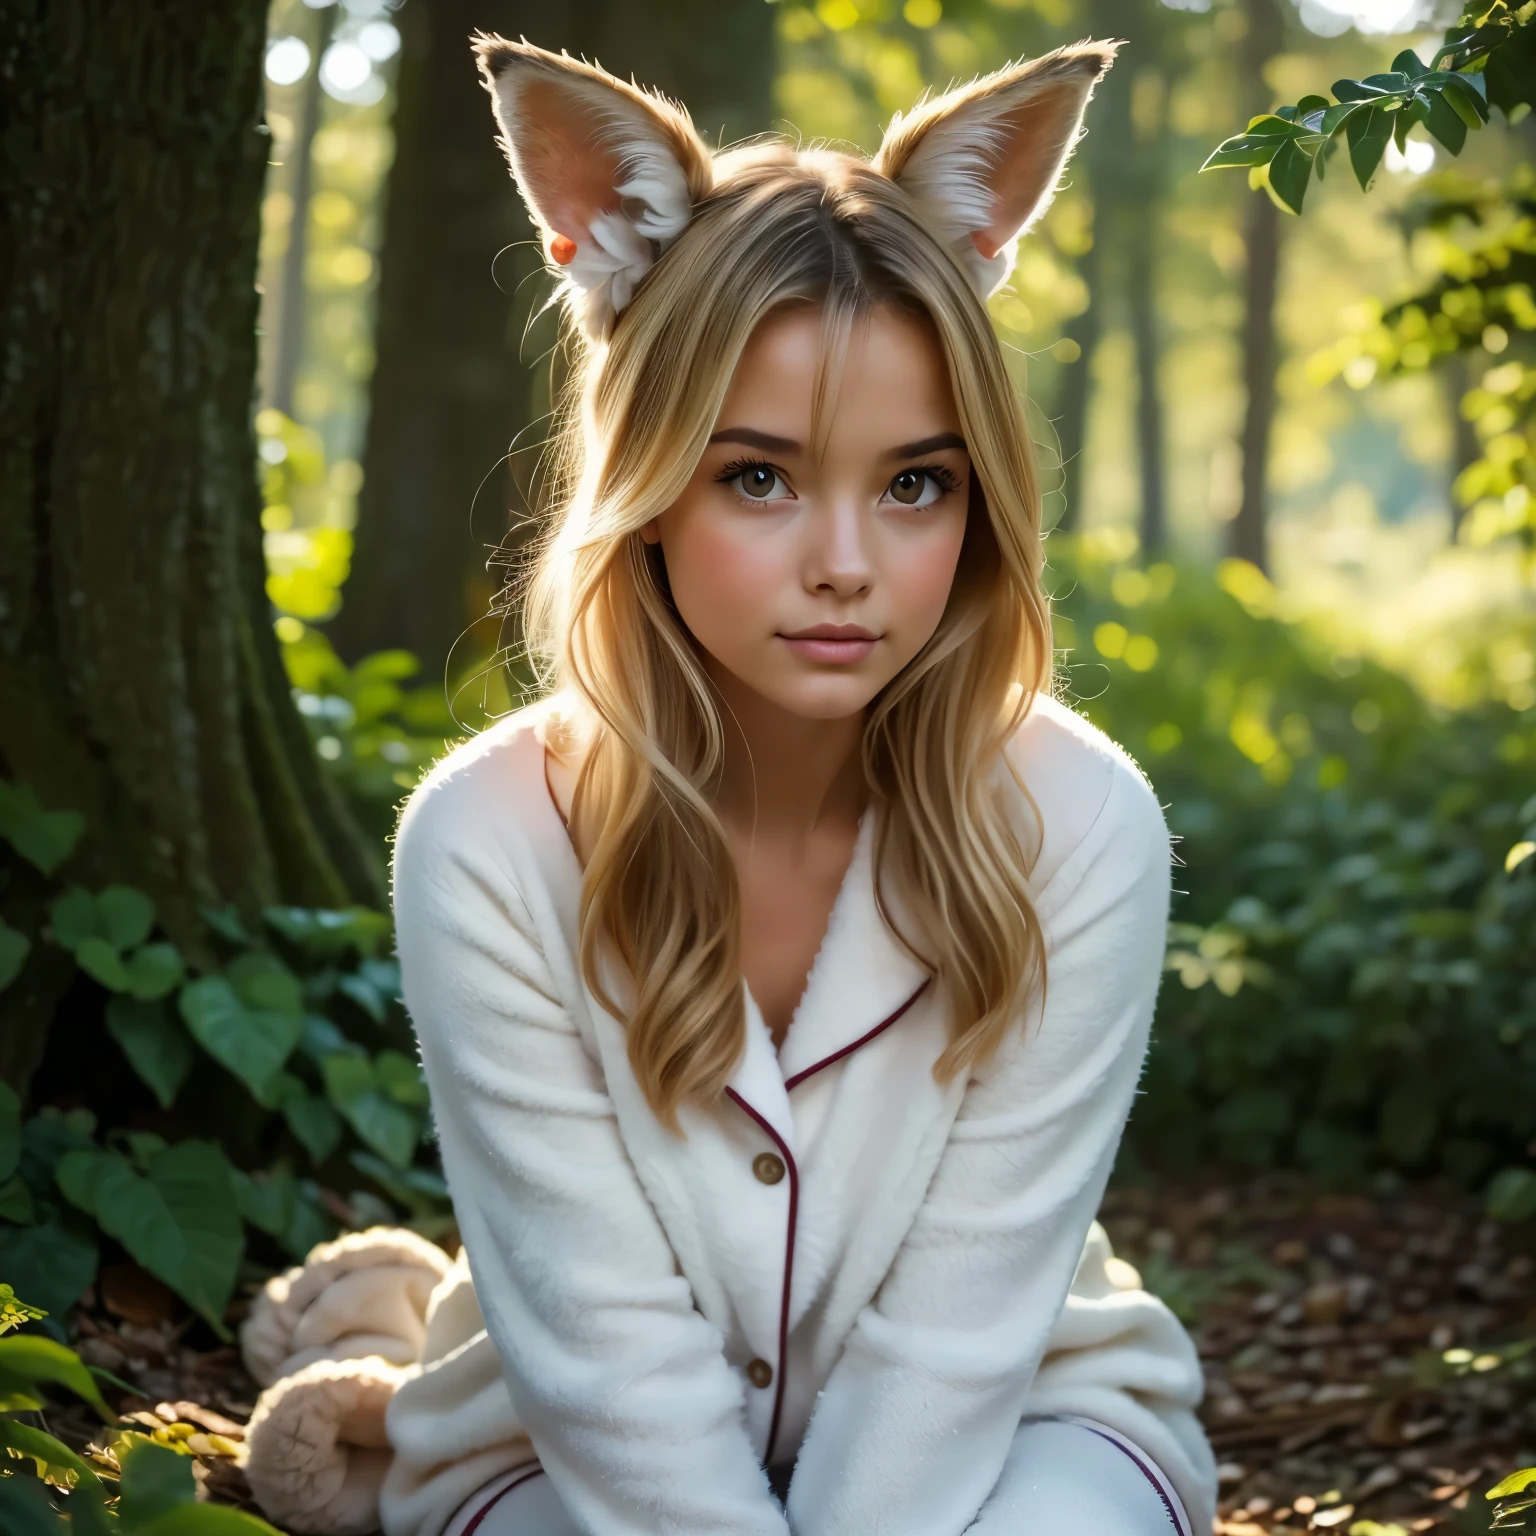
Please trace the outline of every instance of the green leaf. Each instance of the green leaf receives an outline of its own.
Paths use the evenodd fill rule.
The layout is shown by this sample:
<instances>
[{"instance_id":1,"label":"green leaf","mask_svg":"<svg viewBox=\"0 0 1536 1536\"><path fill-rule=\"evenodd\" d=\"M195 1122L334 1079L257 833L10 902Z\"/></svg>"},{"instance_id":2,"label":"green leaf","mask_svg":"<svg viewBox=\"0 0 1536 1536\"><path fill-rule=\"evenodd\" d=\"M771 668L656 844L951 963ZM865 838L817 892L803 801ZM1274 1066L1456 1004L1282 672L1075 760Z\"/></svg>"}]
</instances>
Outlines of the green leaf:
<instances>
[{"instance_id":1,"label":"green leaf","mask_svg":"<svg viewBox=\"0 0 1536 1536\"><path fill-rule=\"evenodd\" d=\"M1513 29L1507 40L1490 52L1484 65L1483 76L1489 104L1499 107L1507 116L1522 101L1536 109L1536 24L1528 22Z\"/></svg>"},{"instance_id":2,"label":"green leaf","mask_svg":"<svg viewBox=\"0 0 1536 1536\"><path fill-rule=\"evenodd\" d=\"M0 1530L7 1536L61 1536L61 1522L47 1496L44 1485L36 1479L20 1476L0 1476Z\"/></svg>"},{"instance_id":3,"label":"green leaf","mask_svg":"<svg viewBox=\"0 0 1536 1536\"><path fill-rule=\"evenodd\" d=\"M1294 213L1300 214L1312 167L1312 157L1294 139L1282 145L1275 155L1269 167L1269 183L1284 205Z\"/></svg>"},{"instance_id":4,"label":"green leaf","mask_svg":"<svg viewBox=\"0 0 1536 1536\"><path fill-rule=\"evenodd\" d=\"M385 914L360 906L341 909L311 909L295 907L268 907L262 913L269 926L307 953L318 958L332 958L354 950L371 954L390 931L390 921Z\"/></svg>"},{"instance_id":5,"label":"green leaf","mask_svg":"<svg viewBox=\"0 0 1536 1536\"><path fill-rule=\"evenodd\" d=\"M1307 132L1303 128L1273 114L1254 118L1247 131L1223 141L1208 157L1200 169L1266 164L1271 160L1280 145Z\"/></svg>"},{"instance_id":6,"label":"green leaf","mask_svg":"<svg viewBox=\"0 0 1536 1536\"><path fill-rule=\"evenodd\" d=\"M180 1011L192 1035L206 1051L254 1090L267 1083L283 1067L305 1028L302 991L296 977L272 955L252 954L238 958L221 974L201 978L184 987L179 998Z\"/></svg>"},{"instance_id":7,"label":"green leaf","mask_svg":"<svg viewBox=\"0 0 1536 1536\"><path fill-rule=\"evenodd\" d=\"M228 1505L200 1503L178 1507L134 1528L127 1536L282 1536L276 1529L256 1516Z\"/></svg>"},{"instance_id":8,"label":"green leaf","mask_svg":"<svg viewBox=\"0 0 1536 1536\"><path fill-rule=\"evenodd\" d=\"M323 1099L306 1094L290 1098L283 1103L283 1114L290 1129L317 1166L324 1163L334 1152L341 1138L343 1128L341 1120L330 1104Z\"/></svg>"},{"instance_id":9,"label":"green leaf","mask_svg":"<svg viewBox=\"0 0 1536 1536\"><path fill-rule=\"evenodd\" d=\"M29 937L0 919L0 990L7 988L20 972L31 947L31 941Z\"/></svg>"},{"instance_id":10,"label":"green leaf","mask_svg":"<svg viewBox=\"0 0 1536 1536\"><path fill-rule=\"evenodd\" d=\"M1430 72L1429 66L1422 61L1413 49L1404 49L1396 55L1392 62L1392 70L1411 79L1419 79Z\"/></svg>"},{"instance_id":11,"label":"green leaf","mask_svg":"<svg viewBox=\"0 0 1536 1536\"><path fill-rule=\"evenodd\" d=\"M51 875L73 851L85 826L84 817L75 811L44 811L30 786L0 781L0 835L24 858L45 875Z\"/></svg>"},{"instance_id":12,"label":"green leaf","mask_svg":"<svg viewBox=\"0 0 1536 1536\"><path fill-rule=\"evenodd\" d=\"M30 1188L20 1176L16 1175L0 1186L0 1218L21 1225L29 1225L35 1221L35 1206Z\"/></svg>"},{"instance_id":13,"label":"green leaf","mask_svg":"<svg viewBox=\"0 0 1536 1536\"><path fill-rule=\"evenodd\" d=\"M290 1225L282 1240L285 1249L296 1259L303 1260L317 1244L333 1240L339 1229L339 1224L322 1200L319 1187L313 1180L301 1180L298 1185Z\"/></svg>"},{"instance_id":14,"label":"green leaf","mask_svg":"<svg viewBox=\"0 0 1536 1536\"><path fill-rule=\"evenodd\" d=\"M144 945L133 953L126 962L127 990L134 998L147 1001L163 998L176 989L184 979L185 969L181 954L174 944L165 941Z\"/></svg>"},{"instance_id":15,"label":"green leaf","mask_svg":"<svg viewBox=\"0 0 1536 1536\"><path fill-rule=\"evenodd\" d=\"M1470 129L1478 129L1487 121L1488 109L1481 94L1460 76L1448 73L1441 93L1443 98Z\"/></svg>"},{"instance_id":16,"label":"green leaf","mask_svg":"<svg viewBox=\"0 0 1536 1536\"><path fill-rule=\"evenodd\" d=\"M95 1217L101 1228L120 1242L136 1260L184 1298L226 1339L231 1337L221 1318L232 1293L243 1248L243 1232L233 1193L230 1165L216 1145L188 1140L158 1153L144 1177L135 1172L128 1160L116 1152L70 1152L59 1162L55 1177L70 1202Z\"/></svg>"},{"instance_id":17,"label":"green leaf","mask_svg":"<svg viewBox=\"0 0 1536 1536\"><path fill-rule=\"evenodd\" d=\"M1485 1499L1502 1499L1517 1495L1536 1485L1536 1467L1529 1467L1515 1471L1486 1491Z\"/></svg>"},{"instance_id":18,"label":"green leaf","mask_svg":"<svg viewBox=\"0 0 1536 1536\"><path fill-rule=\"evenodd\" d=\"M11 1418L0 1418L0 1447L18 1457L33 1460L38 1475L45 1483L68 1490L81 1483L100 1483L96 1471L66 1445L48 1433Z\"/></svg>"},{"instance_id":19,"label":"green leaf","mask_svg":"<svg viewBox=\"0 0 1536 1536\"><path fill-rule=\"evenodd\" d=\"M0 1370L34 1385L50 1384L62 1386L88 1402L108 1420L113 1417L91 1374L75 1352L52 1339L36 1334L0 1336Z\"/></svg>"},{"instance_id":20,"label":"green leaf","mask_svg":"<svg viewBox=\"0 0 1536 1536\"><path fill-rule=\"evenodd\" d=\"M9 1085L0 1079L0 1180L7 1180L15 1173L20 1161L22 1143L21 1108L19 1097Z\"/></svg>"},{"instance_id":21,"label":"green leaf","mask_svg":"<svg viewBox=\"0 0 1536 1536\"><path fill-rule=\"evenodd\" d=\"M290 1227L297 1185L290 1169L279 1165L265 1174L252 1175L237 1171L235 1175L235 1186L242 1216L250 1224L280 1239Z\"/></svg>"},{"instance_id":22,"label":"green leaf","mask_svg":"<svg viewBox=\"0 0 1536 1536\"><path fill-rule=\"evenodd\" d=\"M82 941L74 952L77 964L91 977L113 992L124 992L128 986L128 974L118 951L104 938L92 936Z\"/></svg>"},{"instance_id":23,"label":"green leaf","mask_svg":"<svg viewBox=\"0 0 1536 1536\"><path fill-rule=\"evenodd\" d=\"M247 945L253 942L237 908L231 904L220 908L204 905L199 907L200 914L213 930L226 940L234 944Z\"/></svg>"},{"instance_id":24,"label":"green leaf","mask_svg":"<svg viewBox=\"0 0 1536 1536\"><path fill-rule=\"evenodd\" d=\"M152 931L156 912L154 901L143 891L124 885L111 885L97 894L96 903L101 934L118 950L125 951L144 942Z\"/></svg>"},{"instance_id":25,"label":"green leaf","mask_svg":"<svg viewBox=\"0 0 1536 1536\"><path fill-rule=\"evenodd\" d=\"M390 1098L408 1106L425 1108L431 1100L419 1063L401 1052L386 1048L375 1059L375 1074L379 1085Z\"/></svg>"},{"instance_id":26,"label":"green leaf","mask_svg":"<svg viewBox=\"0 0 1536 1536\"><path fill-rule=\"evenodd\" d=\"M29 1226L0 1226L0 1271L18 1293L56 1317L62 1317L83 1294L95 1275L98 1259L97 1249L90 1237L52 1218L57 1209L49 1206L50 1218Z\"/></svg>"},{"instance_id":27,"label":"green leaf","mask_svg":"<svg viewBox=\"0 0 1536 1536\"><path fill-rule=\"evenodd\" d=\"M1366 190L1384 154L1392 130L1391 115L1375 105L1348 117L1345 123L1345 131L1349 146L1351 165L1361 189Z\"/></svg>"},{"instance_id":28,"label":"green leaf","mask_svg":"<svg viewBox=\"0 0 1536 1536\"><path fill-rule=\"evenodd\" d=\"M73 952L88 938L102 936L97 924L98 915L95 899L84 887L72 886L53 900L49 907L49 924L52 937L60 946Z\"/></svg>"},{"instance_id":29,"label":"green leaf","mask_svg":"<svg viewBox=\"0 0 1536 1536\"><path fill-rule=\"evenodd\" d=\"M193 1062L193 1049L187 1035L168 1015L162 1003L116 995L108 1000L105 1019L107 1030L124 1054L135 1073L153 1092L162 1109L170 1109L185 1082Z\"/></svg>"},{"instance_id":30,"label":"green leaf","mask_svg":"<svg viewBox=\"0 0 1536 1536\"><path fill-rule=\"evenodd\" d=\"M1536 1171L1521 1167L1507 1167L1498 1173L1489 1184L1485 1198L1485 1208L1488 1216L1496 1220L1512 1223L1522 1223L1536 1217Z\"/></svg>"},{"instance_id":31,"label":"green leaf","mask_svg":"<svg viewBox=\"0 0 1536 1536\"><path fill-rule=\"evenodd\" d=\"M1453 155L1458 155L1465 144L1468 127L1463 119L1440 93L1431 93L1422 98L1426 103L1425 125L1431 135Z\"/></svg>"},{"instance_id":32,"label":"green leaf","mask_svg":"<svg viewBox=\"0 0 1536 1536\"><path fill-rule=\"evenodd\" d=\"M408 1167L420 1138L421 1124L418 1116L392 1100L381 1090L372 1064L364 1058L340 1054L325 1058L322 1068L329 1097L363 1142L396 1168Z\"/></svg>"},{"instance_id":33,"label":"green leaf","mask_svg":"<svg viewBox=\"0 0 1536 1536\"><path fill-rule=\"evenodd\" d=\"M121 1470L119 1513L123 1528L137 1536L140 1528L182 1506L192 1505L196 1498L193 1460L138 1433L131 1433L118 1442L117 1454Z\"/></svg>"}]
</instances>

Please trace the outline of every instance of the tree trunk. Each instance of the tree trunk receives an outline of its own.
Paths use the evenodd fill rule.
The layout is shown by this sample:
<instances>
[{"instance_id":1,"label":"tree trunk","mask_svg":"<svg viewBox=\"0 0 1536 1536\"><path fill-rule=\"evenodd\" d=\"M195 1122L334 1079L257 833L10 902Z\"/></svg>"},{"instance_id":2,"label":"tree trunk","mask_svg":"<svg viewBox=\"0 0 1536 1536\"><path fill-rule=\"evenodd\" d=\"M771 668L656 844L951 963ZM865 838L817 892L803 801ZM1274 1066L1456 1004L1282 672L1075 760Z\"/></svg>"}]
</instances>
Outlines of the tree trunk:
<instances>
[{"instance_id":1,"label":"tree trunk","mask_svg":"<svg viewBox=\"0 0 1536 1536\"><path fill-rule=\"evenodd\" d=\"M353 565L340 614L328 628L340 653L353 660L373 650L399 645L418 654L429 677L441 676L455 642L489 611L496 584L486 565L535 502L533 478L550 392L540 357L554 334L547 324L525 345L524 330L548 289L531 233L495 141L489 101L477 78L468 45L470 31L482 28L598 60L614 73L666 90L688 105L704 135L730 140L767 127L771 116L773 9L759 0L677 0L665 7L638 7L625 0L586 0L551 10L527 0L437 0L431 5L407 5L396 15L403 41L399 74L395 161L390 176L378 298L377 352ZM488 641L460 648L483 656Z\"/></svg>"},{"instance_id":2,"label":"tree trunk","mask_svg":"<svg viewBox=\"0 0 1536 1536\"><path fill-rule=\"evenodd\" d=\"M269 140L260 118L266 0L211 6L191 0L100 7L81 0L18 0L7 8L0 45L0 314L0 617L0 774L33 786L45 806L83 811L89 830L64 874L92 886L128 882L154 897L163 929L196 960L206 956L201 905L332 904L380 899L379 873L314 759L289 692L267 605L252 424L258 219ZM0 1072L22 1082L41 1049L53 1002L43 945L0 1000ZM36 933L39 894L19 867L0 895L0 910Z\"/></svg>"},{"instance_id":3,"label":"tree trunk","mask_svg":"<svg viewBox=\"0 0 1536 1536\"><path fill-rule=\"evenodd\" d=\"M1140 548L1143 559L1152 559L1166 552L1167 524L1163 404L1160 389L1161 338L1156 313L1157 236L1153 187L1149 183L1125 213L1128 232L1125 244L1127 300L1138 382L1136 426L1140 480Z\"/></svg>"},{"instance_id":4,"label":"tree trunk","mask_svg":"<svg viewBox=\"0 0 1536 1536\"><path fill-rule=\"evenodd\" d=\"M1244 286L1243 374L1246 403L1241 442L1241 496L1238 513L1229 529L1229 553L1268 570L1268 538L1267 467L1270 435L1276 404L1277 350L1274 313L1278 286L1280 243L1280 214L1267 192L1251 192L1245 232L1246 260ZM1276 0L1245 0L1244 8L1248 26L1241 47L1246 117L1267 109L1269 99L1262 69L1283 42L1283 20Z\"/></svg>"}]
</instances>

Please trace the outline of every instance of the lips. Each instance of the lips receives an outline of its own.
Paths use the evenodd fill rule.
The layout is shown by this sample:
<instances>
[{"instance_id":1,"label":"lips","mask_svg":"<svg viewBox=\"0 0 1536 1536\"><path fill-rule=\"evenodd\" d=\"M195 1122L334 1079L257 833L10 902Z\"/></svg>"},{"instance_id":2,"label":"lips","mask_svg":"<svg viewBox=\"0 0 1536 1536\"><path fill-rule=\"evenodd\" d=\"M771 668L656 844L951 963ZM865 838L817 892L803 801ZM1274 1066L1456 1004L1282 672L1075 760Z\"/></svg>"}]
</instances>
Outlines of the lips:
<instances>
[{"instance_id":1,"label":"lips","mask_svg":"<svg viewBox=\"0 0 1536 1536\"><path fill-rule=\"evenodd\" d=\"M860 626L822 624L797 632L781 636L789 648L804 659L824 664L845 665L862 661L873 651L879 637Z\"/></svg>"}]
</instances>

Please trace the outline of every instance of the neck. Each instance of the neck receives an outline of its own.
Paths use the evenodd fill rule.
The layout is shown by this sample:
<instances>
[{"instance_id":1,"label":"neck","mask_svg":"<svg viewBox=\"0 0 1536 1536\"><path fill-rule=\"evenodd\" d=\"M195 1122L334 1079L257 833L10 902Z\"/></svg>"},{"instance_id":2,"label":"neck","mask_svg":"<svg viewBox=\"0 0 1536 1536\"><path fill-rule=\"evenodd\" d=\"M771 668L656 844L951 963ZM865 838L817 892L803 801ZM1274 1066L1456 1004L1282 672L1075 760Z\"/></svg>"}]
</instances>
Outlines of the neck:
<instances>
[{"instance_id":1,"label":"neck","mask_svg":"<svg viewBox=\"0 0 1536 1536\"><path fill-rule=\"evenodd\" d=\"M715 808L724 823L750 837L763 835L798 840L827 829L829 824L857 824L867 799L860 752L864 720L862 714L830 719L809 718L787 710L752 690L722 668L705 663L715 687L725 731L724 766L715 799Z\"/></svg>"}]
</instances>

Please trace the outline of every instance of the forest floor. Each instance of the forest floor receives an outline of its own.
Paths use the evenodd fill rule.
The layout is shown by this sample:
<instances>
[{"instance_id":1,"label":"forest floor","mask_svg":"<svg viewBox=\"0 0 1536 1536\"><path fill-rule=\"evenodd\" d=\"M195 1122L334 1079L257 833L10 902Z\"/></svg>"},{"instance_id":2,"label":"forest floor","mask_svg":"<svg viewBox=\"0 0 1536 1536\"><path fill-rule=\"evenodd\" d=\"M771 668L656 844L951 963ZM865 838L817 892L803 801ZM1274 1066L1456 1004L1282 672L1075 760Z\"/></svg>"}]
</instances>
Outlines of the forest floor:
<instances>
[{"instance_id":1,"label":"forest floor","mask_svg":"<svg viewBox=\"0 0 1536 1536\"><path fill-rule=\"evenodd\" d=\"M1484 1490L1516 1468L1536 1463L1536 1349L1523 1354L1522 1339L1536 1340L1536 1238L1481 1219L1473 1202L1446 1190L1421 1188L1371 1198L1318 1192L1293 1176L1271 1175L1240 1184L1113 1189L1101 1214L1115 1247L1189 1324L1206 1368L1207 1392L1202 1410L1220 1465L1219 1536L1336 1530L1347 1536L1465 1535L1490 1529ZM81 1353L138 1389L115 1404L147 1427L167 1425L197 1454L198 1476L212 1498L253 1508L236 1453L257 1393L232 1346L199 1350L169 1293L133 1265L107 1269L81 1312ZM81 1446L98 1427L84 1414L51 1416L50 1429Z\"/></svg>"}]
</instances>

